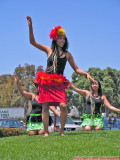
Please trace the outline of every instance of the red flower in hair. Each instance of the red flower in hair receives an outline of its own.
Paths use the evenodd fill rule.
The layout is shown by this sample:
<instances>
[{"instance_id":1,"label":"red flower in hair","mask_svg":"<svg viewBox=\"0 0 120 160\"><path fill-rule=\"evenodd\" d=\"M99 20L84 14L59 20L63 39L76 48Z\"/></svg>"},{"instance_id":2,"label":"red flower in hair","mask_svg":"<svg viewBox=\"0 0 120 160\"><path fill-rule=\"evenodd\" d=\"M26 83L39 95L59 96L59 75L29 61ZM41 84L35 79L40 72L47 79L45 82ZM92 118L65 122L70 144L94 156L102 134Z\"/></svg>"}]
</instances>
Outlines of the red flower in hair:
<instances>
[{"instance_id":1,"label":"red flower in hair","mask_svg":"<svg viewBox=\"0 0 120 160\"><path fill-rule=\"evenodd\" d=\"M63 27L59 26L57 26L55 27L51 30L50 35L49 35L51 39L55 39L56 40L58 36L57 30Z\"/></svg>"}]
</instances>

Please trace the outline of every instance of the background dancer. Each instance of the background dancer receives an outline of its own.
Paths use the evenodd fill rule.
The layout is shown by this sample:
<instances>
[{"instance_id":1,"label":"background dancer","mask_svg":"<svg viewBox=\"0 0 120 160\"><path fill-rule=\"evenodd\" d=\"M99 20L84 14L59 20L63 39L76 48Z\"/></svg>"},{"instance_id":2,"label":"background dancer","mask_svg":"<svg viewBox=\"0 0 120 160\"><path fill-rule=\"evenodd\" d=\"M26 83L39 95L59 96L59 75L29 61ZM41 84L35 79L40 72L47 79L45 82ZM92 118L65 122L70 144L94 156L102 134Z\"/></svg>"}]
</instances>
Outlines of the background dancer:
<instances>
[{"instance_id":1,"label":"background dancer","mask_svg":"<svg viewBox=\"0 0 120 160\"><path fill-rule=\"evenodd\" d=\"M38 103L38 96L37 92L36 94L24 91L22 87L19 82L19 79L17 75L14 75L14 79L21 94L26 98L32 101L32 110L29 117L28 122L27 129L27 133L30 135L44 134L44 128L42 120L42 105ZM51 111L53 111L55 115L58 115L56 116L60 117L60 114L55 107L56 106L50 106ZM38 90L38 86L37 83L35 83L35 86ZM49 118L52 122L52 118L51 120L49 116ZM49 124L50 126L51 121Z\"/></svg>"},{"instance_id":2,"label":"background dancer","mask_svg":"<svg viewBox=\"0 0 120 160\"><path fill-rule=\"evenodd\" d=\"M48 117L49 105L59 105L61 112L60 116L61 124L61 128L60 132L63 137L64 135L64 127L66 120L67 116L66 99L65 89L68 88L69 82L63 75L66 63L68 61L75 72L79 74L85 75L89 80L93 80L89 73L85 72L77 67L77 66L71 54L67 51L68 47L68 41L64 31L61 26L58 26L53 29L50 33L50 38L53 39L51 47L46 46L36 42L33 34L32 21L31 17L27 16L28 23L29 29L29 33L30 43L34 46L43 51L47 54L47 68L45 72L41 71L37 73L36 78L36 80L39 85L39 96L38 103L42 103L42 108L43 106L42 113L42 118L44 126L45 132L45 136L49 136L48 127L49 120Z\"/></svg>"},{"instance_id":3,"label":"background dancer","mask_svg":"<svg viewBox=\"0 0 120 160\"><path fill-rule=\"evenodd\" d=\"M71 88L78 93L84 96L85 96L86 100L86 110L84 115L82 116L83 120L82 124L80 125L84 127L84 130L92 130L92 126L93 128L94 126L95 130L102 130L104 126L103 119L102 114L101 116L100 109L103 102L105 106L111 110L115 111L120 113L120 109L116 108L110 104L105 96L105 95L102 94L102 91L100 82L96 79L95 81L91 83L90 90L92 91L84 90L77 88L72 84L71 83Z\"/></svg>"}]
</instances>

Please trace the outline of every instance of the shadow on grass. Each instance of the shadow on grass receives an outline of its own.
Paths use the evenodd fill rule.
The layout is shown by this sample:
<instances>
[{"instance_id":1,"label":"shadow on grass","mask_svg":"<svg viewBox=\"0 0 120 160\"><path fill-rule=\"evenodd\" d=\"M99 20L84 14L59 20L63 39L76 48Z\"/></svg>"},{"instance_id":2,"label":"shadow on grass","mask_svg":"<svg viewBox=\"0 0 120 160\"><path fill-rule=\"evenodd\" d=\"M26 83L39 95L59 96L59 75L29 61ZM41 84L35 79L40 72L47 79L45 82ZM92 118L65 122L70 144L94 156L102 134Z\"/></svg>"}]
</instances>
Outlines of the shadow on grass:
<instances>
[{"instance_id":1,"label":"shadow on grass","mask_svg":"<svg viewBox=\"0 0 120 160\"><path fill-rule=\"evenodd\" d=\"M98 134L102 135L100 134L106 135L107 133L103 131L87 131L81 130L83 131L76 131L78 132L72 131L73 132L69 131L65 132L65 136L78 135L85 135L89 134L90 135ZM54 134L54 136L60 136L60 132L53 132L57 134Z\"/></svg>"}]
</instances>

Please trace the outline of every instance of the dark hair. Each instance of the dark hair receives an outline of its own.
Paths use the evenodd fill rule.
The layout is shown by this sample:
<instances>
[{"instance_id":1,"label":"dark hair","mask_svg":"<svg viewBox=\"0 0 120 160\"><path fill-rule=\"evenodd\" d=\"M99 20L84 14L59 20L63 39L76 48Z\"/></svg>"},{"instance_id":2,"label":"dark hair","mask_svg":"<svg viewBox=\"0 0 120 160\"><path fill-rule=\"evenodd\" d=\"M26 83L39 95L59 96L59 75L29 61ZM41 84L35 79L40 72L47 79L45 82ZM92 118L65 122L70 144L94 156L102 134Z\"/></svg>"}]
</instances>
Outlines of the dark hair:
<instances>
[{"instance_id":1,"label":"dark hair","mask_svg":"<svg viewBox=\"0 0 120 160\"><path fill-rule=\"evenodd\" d=\"M52 44L51 46L53 55L52 56L52 61L54 62L51 66L47 68L46 72L50 72L55 73L57 72L57 65L58 65L57 61L58 59L57 58L59 57L59 53L58 46L55 39L54 41L53 39ZM63 50L62 54L63 53L67 51L68 47L68 41L66 35L65 37L65 43L63 47L62 48L62 52Z\"/></svg>"},{"instance_id":2,"label":"dark hair","mask_svg":"<svg viewBox=\"0 0 120 160\"><path fill-rule=\"evenodd\" d=\"M34 86L35 86L37 90L35 94L38 95L39 95L38 87L38 83L36 82L34 82Z\"/></svg>"},{"instance_id":3,"label":"dark hair","mask_svg":"<svg viewBox=\"0 0 120 160\"><path fill-rule=\"evenodd\" d=\"M98 82L99 86L98 91L98 95L101 96L102 96L102 90L100 81L97 79L93 79ZM91 84L91 86L93 82L94 83L92 80ZM92 90L92 87L91 88Z\"/></svg>"},{"instance_id":4,"label":"dark hair","mask_svg":"<svg viewBox=\"0 0 120 160\"><path fill-rule=\"evenodd\" d=\"M65 43L63 47L62 48L63 51L66 52L68 48L69 44L66 36L65 37ZM57 50L58 53L58 49L57 45L56 40L53 40L52 42L52 46L51 46L54 53L55 47Z\"/></svg>"},{"instance_id":5,"label":"dark hair","mask_svg":"<svg viewBox=\"0 0 120 160\"><path fill-rule=\"evenodd\" d=\"M39 91L37 89L36 94L37 95L39 95Z\"/></svg>"},{"instance_id":6,"label":"dark hair","mask_svg":"<svg viewBox=\"0 0 120 160\"><path fill-rule=\"evenodd\" d=\"M35 82L34 84L37 89L38 85L38 84Z\"/></svg>"}]
</instances>

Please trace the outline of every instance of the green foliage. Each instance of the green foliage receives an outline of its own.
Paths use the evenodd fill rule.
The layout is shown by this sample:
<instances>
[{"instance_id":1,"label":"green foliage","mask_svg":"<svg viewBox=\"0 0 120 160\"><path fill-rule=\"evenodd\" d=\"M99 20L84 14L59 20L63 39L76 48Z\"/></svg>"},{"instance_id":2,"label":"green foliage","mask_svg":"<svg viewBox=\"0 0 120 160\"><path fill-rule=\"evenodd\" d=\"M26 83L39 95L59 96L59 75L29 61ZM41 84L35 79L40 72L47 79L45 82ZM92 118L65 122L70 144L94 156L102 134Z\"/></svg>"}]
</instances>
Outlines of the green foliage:
<instances>
[{"instance_id":1,"label":"green foliage","mask_svg":"<svg viewBox=\"0 0 120 160\"><path fill-rule=\"evenodd\" d=\"M45 138L43 135L30 136L26 135L10 137L1 138L0 141L0 159L3 160L72 160L76 157L79 157L84 156L84 157L88 156L92 157L93 156L106 156L104 157L113 156L120 156L120 145L119 131L68 131L67 133L66 131L66 136L62 137L57 133L50 133L50 136Z\"/></svg>"},{"instance_id":2,"label":"green foliage","mask_svg":"<svg viewBox=\"0 0 120 160\"><path fill-rule=\"evenodd\" d=\"M26 99L22 96L18 90L18 89L14 81L14 76L9 74L5 74L7 75L1 75L0 78L0 108L18 107L25 107L25 113L28 115L31 110L31 105L30 101ZM35 65L30 65L26 64L23 66L19 65L19 66L15 68L14 74L17 74L19 78L20 83L25 91L32 92L34 93L38 91L37 90L33 83L35 78L36 71L44 70L42 66L38 66L37 70L36 68L35 70Z\"/></svg>"},{"instance_id":3,"label":"green foliage","mask_svg":"<svg viewBox=\"0 0 120 160\"><path fill-rule=\"evenodd\" d=\"M26 130L25 129L15 128L6 128L0 127L0 137L5 137L14 136L26 134Z\"/></svg>"}]
</instances>

